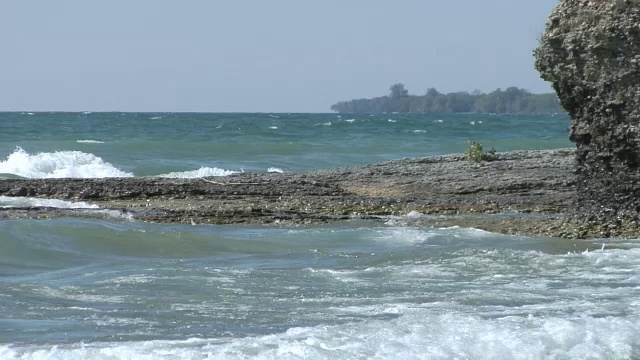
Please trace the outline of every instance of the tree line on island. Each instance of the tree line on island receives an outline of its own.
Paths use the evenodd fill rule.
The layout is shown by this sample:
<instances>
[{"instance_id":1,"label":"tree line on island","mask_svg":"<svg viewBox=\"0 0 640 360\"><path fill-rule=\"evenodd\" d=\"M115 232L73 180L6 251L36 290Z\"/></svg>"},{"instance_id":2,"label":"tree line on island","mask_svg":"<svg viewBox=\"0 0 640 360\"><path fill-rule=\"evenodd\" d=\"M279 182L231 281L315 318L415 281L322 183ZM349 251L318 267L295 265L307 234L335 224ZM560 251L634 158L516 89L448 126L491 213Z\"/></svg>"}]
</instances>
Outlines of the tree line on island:
<instances>
[{"instance_id":1,"label":"tree line on island","mask_svg":"<svg viewBox=\"0 0 640 360\"><path fill-rule=\"evenodd\" d=\"M554 93L538 94L533 94L527 90L514 87L509 87L504 90L498 89L489 93L483 93L477 90L471 93L463 91L444 94L439 92L434 88L428 89L425 95L410 95L402 82L391 86L389 95L367 99L357 99L339 102L331 106L331 110L340 113L390 113L394 112L403 113L492 113L515 114L542 114L561 113L565 112Z\"/></svg>"}]
</instances>

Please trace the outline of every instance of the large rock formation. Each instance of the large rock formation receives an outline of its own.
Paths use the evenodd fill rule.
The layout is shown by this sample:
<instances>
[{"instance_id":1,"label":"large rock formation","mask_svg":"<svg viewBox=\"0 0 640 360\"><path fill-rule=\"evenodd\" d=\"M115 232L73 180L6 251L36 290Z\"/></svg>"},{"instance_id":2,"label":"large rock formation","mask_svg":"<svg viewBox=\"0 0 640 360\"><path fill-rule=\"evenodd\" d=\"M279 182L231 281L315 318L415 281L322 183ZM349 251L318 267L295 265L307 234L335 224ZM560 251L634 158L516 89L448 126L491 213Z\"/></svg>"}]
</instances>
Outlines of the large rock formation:
<instances>
[{"instance_id":1,"label":"large rock formation","mask_svg":"<svg viewBox=\"0 0 640 360\"><path fill-rule=\"evenodd\" d=\"M572 119L570 137L577 145L577 214L598 222L613 223L630 220L637 223L640 212L640 11L640 0L562 0L551 14L538 48L535 52L536 66L542 77L552 83L564 108L568 111Z\"/></svg>"}]
</instances>

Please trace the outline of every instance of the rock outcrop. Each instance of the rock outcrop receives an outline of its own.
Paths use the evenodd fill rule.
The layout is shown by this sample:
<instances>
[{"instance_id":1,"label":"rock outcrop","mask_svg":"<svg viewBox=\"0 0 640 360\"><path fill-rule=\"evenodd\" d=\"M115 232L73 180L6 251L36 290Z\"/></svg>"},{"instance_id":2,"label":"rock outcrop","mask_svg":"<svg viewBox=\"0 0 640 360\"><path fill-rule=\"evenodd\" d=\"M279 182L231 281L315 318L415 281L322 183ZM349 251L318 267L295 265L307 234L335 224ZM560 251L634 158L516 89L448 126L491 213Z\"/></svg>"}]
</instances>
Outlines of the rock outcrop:
<instances>
[{"instance_id":1,"label":"rock outcrop","mask_svg":"<svg viewBox=\"0 0 640 360\"><path fill-rule=\"evenodd\" d=\"M561 0L550 16L539 47L535 52L536 66L543 79L552 82L561 103L571 116L570 138L577 144L577 215L590 220L612 224L623 222L639 222L640 209L640 0Z\"/></svg>"},{"instance_id":2,"label":"rock outcrop","mask_svg":"<svg viewBox=\"0 0 640 360\"><path fill-rule=\"evenodd\" d=\"M399 160L348 168L321 170L299 173L243 173L217 178L181 179L145 178L69 179L14 179L0 180L0 219L75 217L116 217L152 222L196 224L233 224L290 225L313 224L354 219L386 222L401 217L403 222L420 221L419 226L449 227L454 226L474 227L496 232L550 235L564 237L578 237L601 236L599 230L573 231L574 224L564 224L565 217L561 215L572 207L575 196L575 181L571 170L574 156L573 149L539 151L520 151L496 154L492 161L478 163L466 160L462 154ZM100 209L62 209L39 206L3 207L3 198L24 196L90 202ZM427 216L403 216L416 213L431 214Z\"/></svg>"}]
</instances>

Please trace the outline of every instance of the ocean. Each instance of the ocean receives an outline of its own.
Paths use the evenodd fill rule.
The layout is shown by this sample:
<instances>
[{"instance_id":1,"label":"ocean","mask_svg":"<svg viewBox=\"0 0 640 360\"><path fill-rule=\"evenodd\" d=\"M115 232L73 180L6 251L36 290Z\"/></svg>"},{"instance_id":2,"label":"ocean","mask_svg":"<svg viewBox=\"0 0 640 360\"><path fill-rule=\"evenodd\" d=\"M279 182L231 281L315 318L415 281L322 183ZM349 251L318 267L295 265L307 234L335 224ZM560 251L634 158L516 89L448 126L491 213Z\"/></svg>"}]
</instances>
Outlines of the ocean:
<instances>
[{"instance_id":1,"label":"ocean","mask_svg":"<svg viewBox=\"0 0 640 360\"><path fill-rule=\"evenodd\" d=\"M231 225L227 226L154 224L139 222L88 203L57 199L11 198L0 196L0 210L29 206L84 208L97 214L94 218L0 221L0 359L398 359L640 359L640 240L600 239L585 241L495 234L472 228L425 228L408 225L405 220L417 214L389 217L383 222L360 220L292 227ZM0 113L0 178L131 177L154 176L181 178L224 176L238 172L291 172L352 166L395 159L464 152L470 138L498 151L570 147L567 115L383 114L342 114L48 113Z\"/></svg>"}]
</instances>

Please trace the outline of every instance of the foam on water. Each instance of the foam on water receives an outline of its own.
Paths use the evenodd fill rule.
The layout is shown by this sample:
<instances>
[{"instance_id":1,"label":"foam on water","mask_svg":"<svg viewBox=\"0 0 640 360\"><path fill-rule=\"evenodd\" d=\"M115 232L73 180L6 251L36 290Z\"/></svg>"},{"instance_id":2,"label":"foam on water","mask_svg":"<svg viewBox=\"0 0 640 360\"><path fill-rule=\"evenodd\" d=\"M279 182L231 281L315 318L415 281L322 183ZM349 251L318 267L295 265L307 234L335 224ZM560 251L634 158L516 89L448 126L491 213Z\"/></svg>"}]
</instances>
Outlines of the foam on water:
<instances>
[{"instance_id":1,"label":"foam on water","mask_svg":"<svg viewBox=\"0 0 640 360\"><path fill-rule=\"evenodd\" d=\"M0 196L0 208L31 207L46 207L66 209L100 209L97 205L84 202L74 202L55 199L44 199L25 197L12 197Z\"/></svg>"},{"instance_id":2,"label":"foam on water","mask_svg":"<svg viewBox=\"0 0 640 360\"><path fill-rule=\"evenodd\" d=\"M98 267L82 268L79 284L51 283L48 271L40 284L25 284L20 280L9 282L5 292L12 295L20 291L37 300L29 311L39 315L44 303L54 319L72 316L68 327L81 325L98 332L81 339L56 334L51 341L26 342L10 337L0 348L0 359L123 359L280 358L519 359L639 358L640 349L640 241L625 241L629 249L614 248L622 243L607 239L605 249L568 251L540 246L533 249L517 247L519 239L468 228L370 228L348 229L323 228L241 232L224 230L224 237L217 238L215 254L232 251L229 245L250 241L241 254L259 253L259 266L239 269L223 258L196 260L189 257L209 251L199 247L187 256L172 252L189 244L183 237L176 248L169 246L190 227L180 227L162 240L158 235L149 234L147 245L133 252L118 250L118 261L127 266L112 267L106 272ZM84 235L75 245L86 250L88 238L102 247L123 235L106 234L101 236ZM145 262L150 250L161 248L176 257L176 261ZM222 228L199 228L193 243L198 244ZM135 229L162 230L162 234L172 228L136 224ZM263 263L268 252L280 257L273 267ZM59 304L71 300L78 309L67 313ZM255 248L268 238L275 240L276 248ZM313 248L318 257L301 264L302 258ZM7 315L15 312L16 302L6 299ZM122 245L140 244L139 240L123 239ZM354 256L347 260L336 255L349 252ZM76 248L64 248L68 254L77 254ZM247 258L234 251L231 258ZM100 250L101 257L112 252ZM305 234L314 236L305 243ZM131 229L129 224L115 228Z\"/></svg>"},{"instance_id":3,"label":"foam on water","mask_svg":"<svg viewBox=\"0 0 640 360\"><path fill-rule=\"evenodd\" d=\"M216 167L212 168L208 167L202 167L197 170L180 172L174 172L166 174L158 175L158 177L169 178L175 178L186 179L208 177L217 177L226 176L238 173L238 171L227 170L218 168Z\"/></svg>"},{"instance_id":4,"label":"foam on water","mask_svg":"<svg viewBox=\"0 0 640 360\"><path fill-rule=\"evenodd\" d=\"M132 177L133 174L119 169L94 154L77 151L59 151L34 154L30 154L18 146L13 153L9 155L5 161L0 162L0 173L5 173L12 174L27 178L95 178L118 177Z\"/></svg>"},{"instance_id":5,"label":"foam on water","mask_svg":"<svg viewBox=\"0 0 640 360\"><path fill-rule=\"evenodd\" d=\"M274 167L269 167L267 171L270 173L284 173L284 171L282 169Z\"/></svg>"},{"instance_id":6,"label":"foam on water","mask_svg":"<svg viewBox=\"0 0 640 360\"><path fill-rule=\"evenodd\" d=\"M93 144L104 144L104 142L103 141L88 139L86 140L79 140L75 141L78 143Z\"/></svg>"},{"instance_id":7,"label":"foam on water","mask_svg":"<svg viewBox=\"0 0 640 360\"><path fill-rule=\"evenodd\" d=\"M5 359L169 359L199 359L204 358L227 359L283 359L366 358L389 359L447 359L458 358L481 359L625 359L639 357L640 335L640 323L639 319L593 318L579 315L562 319L551 317L509 317L489 319L474 315L455 312L441 314L428 308L412 309L401 306L391 306L385 312L397 318L389 320L374 320L330 326L298 327L276 334L235 339L204 339L194 338L177 341L153 341L98 343L46 346L0 346L0 358Z\"/></svg>"}]
</instances>

